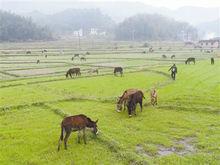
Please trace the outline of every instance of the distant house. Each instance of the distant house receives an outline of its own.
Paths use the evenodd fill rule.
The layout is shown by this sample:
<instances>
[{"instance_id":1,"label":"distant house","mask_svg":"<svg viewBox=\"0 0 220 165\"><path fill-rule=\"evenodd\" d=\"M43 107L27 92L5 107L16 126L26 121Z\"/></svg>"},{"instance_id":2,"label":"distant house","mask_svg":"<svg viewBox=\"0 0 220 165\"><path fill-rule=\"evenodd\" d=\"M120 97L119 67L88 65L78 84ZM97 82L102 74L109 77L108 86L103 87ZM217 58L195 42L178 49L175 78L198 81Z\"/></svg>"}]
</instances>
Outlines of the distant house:
<instances>
[{"instance_id":1,"label":"distant house","mask_svg":"<svg viewBox=\"0 0 220 165\"><path fill-rule=\"evenodd\" d=\"M90 32L89 34L95 36L106 36L106 32L104 31L99 30L101 29L96 28L92 28L91 27Z\"/></svg>"},{"instance_id":2,"label":"distant house","mask_svg":"<svg viewBox=\"0 0 220 165\"><path fill-rule=\"evenodd\" d=\"M100 32L99 35L102 36L106 36L106 32L104 31L102 32Z\"/></svg>"},{"instance_id":3,"label":"distant house","mask_svg":"<svg viewBox=\"0 0 220 165\"><path fill-rule=\"evenodd\" d=\"M73 31L73 36L76 37L82 37L83 35L83 30L82 29L78 29L80 30Z\"/></svg>"},{"instance_id":4,"label":"distant house","mask_svg":"<svg viewBox=\"0 0 220 165\"><path fill-rule=\"evenodd\" d=\"M98 29L96 28L91 28L90 33L90 35L98 35Z\"/></svg>"},{"instance_id":5,"label":"distant house","mask_svg":"<svg viewBox=\"0 0 220 165\"><path fill-rule=\"evenodd\" d=\"M202 48L220 48L220 40L216 40L212 39L210 40L201 40L198 42L198 46L200 46Z\"/></svg>"}]
</instances>

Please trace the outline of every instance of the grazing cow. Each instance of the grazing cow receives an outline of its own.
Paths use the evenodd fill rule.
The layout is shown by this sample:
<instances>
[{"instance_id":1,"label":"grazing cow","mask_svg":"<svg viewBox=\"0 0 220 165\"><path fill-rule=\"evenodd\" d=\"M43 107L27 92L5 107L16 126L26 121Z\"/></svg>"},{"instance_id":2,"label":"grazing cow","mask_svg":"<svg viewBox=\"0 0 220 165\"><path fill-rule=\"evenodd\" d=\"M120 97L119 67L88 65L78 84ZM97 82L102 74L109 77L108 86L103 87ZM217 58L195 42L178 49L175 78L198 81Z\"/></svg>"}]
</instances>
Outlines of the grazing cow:
<instances>
[{"instance_id":1,"label":"grazing cow","mask_svg":"<svg viewBox=\"0 0 220 165\"><path fill-rule=\"evenodd\" d=\"M154 105L152 106L157 105L157 93L155 89L153 89L150 94L151 102L151 104Z\"/></svg>"},{"instance_id":2,"label":"grazing cow","mask_svg":"<svg viewBox=\"0 0 220 165\"><path fill-rule=\"evenodd\" d=\"M81 75L80 68L72 68L68 70L66 74L66 77L67 79L69 75L72 79L72 74L76 74L74 75L79 76Z\"/></svg>"},{"instance_id":3,"label":"grazing cow","mask_svg":"<svg viewBox=\"0 0 220 165\"><path fill-rule=\"evenodd\" d=\"M40 62L40 60L37 60L37 64L41 63Z\"/></svg>"},{"instance_id":4,"label":"grazing cow","mask_svg":"<svg viewBox=\"0 0 220 165\"><path fill-rule=\"evenodd\" d=\"M175 57L175 55L173 55L172 54L171 59L174 59Z\"/></svg>"},{"instance_id":5,"label":"grazing cow","mask_svg":"<svg viewBox=\"0 0 220 165\"><path fill-rule=\"evenodd\" d=\"M92 69L87 72L90 74L94 73L98 74L98 69Z\"/></svg>"},{"instance_id":6,"label":"grazing cow","mask_svg":"<svg viewBox=\"0 0 220 165\"><path fill-rule=\"evenodd\" d=\"M211 65L214 65L214 58L212 56L211 61Z\"/></svg>"},{"instance_id":7,"label":"grazing cow","mask_svg":"<svg viewBox=\"0 0 220 165\"><path fill-rule=\"evenodd\" d=\"M211 51L210 50L206 50L206 53L211 53Z\"/></svg>"},{"instance_id":8,"label":"grazing cow","mask_svg":"<svg viewBox=\"0 0 220 165\"><path fill-rule=\"evenodd\" d=\"M124 102L124 108L123 108L125 111L126 104L128 100L130 95L140 90L136 89L128 89L124 91L122 95L122 96L119 97L117 102L116 111L120 112L122 110L122 106Z\"/></svg>"},{"instance_id":9,"label":"grazing cow","mask_svg":"<svg viewBox=\"0 0 220 165\"><path fill-rule=\"evenodd\" d=\"M74 54L74 57L79 57L79 54Z\"/></svg>"},{"instance_id":10,"label":"grazing cow","mask_svg":"<svg viewBox=\"0 0 220 165\"><path fill-rule=\"evenodd\" d=\"M93 133L96 135L98 134L97 124L98 120L94 121L93 121L88 117L82 114L79 115L71 116L64 118L62 122L61 123L61 133L58 145L58 152L60 149L60 147L62 143L63 139L64 139L64 144L66 150L67 148L67 142L69 137L72 131L73 132L78 131L78 143L80 143L80 132L82 129L83 133L83 139L85 144L86 144L86 140L85 129L87 128L91 128ZM64 138L64 134L65 134L65 138Z\"/></svg>"},{"instance_id":11,"label":"grazing cow","mask_svg":"<svg viewBox=\"0 0 220 165\"><path fill-rule=\"evenodd\" d=\"M149 52L152 52L150 53L154 52L153 48L151 46L149 49Z\"/></svg>"},{"instance_id":12,"label":"grazing cow","mask_svg":"<svg viewBox=\"0 0 220 165\"><path fill-rule=\"evenodd\" d=\"M74 57L72 57L71 59L73 62L74 58Z\"/></svg>"},{"instance_id":13,"label":"grazing cow","mask_svg":"<svg viewBox=\"0 0 220 165\"><path fill-rule=\"evenodd\" d=\"M81 61L86 61L86 58L85 57L81 57L80 60Z\"/></svg>"},{"instance_id":14,"label":"grazing cow","mask_svg":"<svg viewBox=\"0 0 220 165\"><path fill-rule=\"evenodd\" d=\"M26 54L31 54L31 51L26 51Z\"/></svg>"},{"instance_id":15,"label":"grazing cow","mask_svg":"<svg viewBox=\"0 0 220 165\"><path fill-rule=\"evenodd\" d=\"M193 62L195 65L195 58L193 57L188 58L185 62L185 64L190 64L190 62Z\"/></svg>"},{"instance_id":16,"label":"grazing cow","mask_svg":"<svg viewBox=\"0 0 220 165\"><path fill-rule=\"evenodd\" d=\"M47 52L47 50L45 49L41 51L42 53Z\"/></svg>"},{"instance_id":17,"label":"grazing cow","mask_svg":"<svg viewBox=\"0 0 220 165\"><path fill-rule=\"evenodd\" d=\"M115 77L117 72L118 74L118 71L121 75L122 77L123 73L123 68L121 67L115 67L114 69L114 73Z\"/></svg>"},{"instance_id":18,"label":"grazing cow","mask_svg":"<svg viewBox=\"0 0 220 165\"><path fill-rule=\"evenodd\" d=\"M167 56L166 55L162 55L162 58L167 58Z\"/></svg>"},{"instance_id":19,"label":"grazing cow","mask_svg":"<svg viewBox=\"0 0 220 165\"><path fill-rule=\"evenodd\" d=\"M128 99L127 104L128 114L130 118L132 115L133 112L136 116L136 106L138 102L140 105L141 111L142 113L142 106L143 98L145 98L143 92L139 90L139 91L136 92L130 95Z\"/></svg>"}]
</instances>

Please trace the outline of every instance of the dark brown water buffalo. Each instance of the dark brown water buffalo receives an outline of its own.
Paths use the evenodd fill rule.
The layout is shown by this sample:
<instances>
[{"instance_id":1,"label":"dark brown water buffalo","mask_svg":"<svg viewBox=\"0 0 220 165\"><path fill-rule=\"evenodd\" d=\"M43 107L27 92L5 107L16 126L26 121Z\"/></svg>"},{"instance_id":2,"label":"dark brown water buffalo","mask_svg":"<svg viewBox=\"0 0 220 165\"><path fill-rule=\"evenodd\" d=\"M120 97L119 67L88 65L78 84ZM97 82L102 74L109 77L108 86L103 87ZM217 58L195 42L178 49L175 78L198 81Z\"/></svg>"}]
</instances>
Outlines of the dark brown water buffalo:
<instances>
[{"instance_id":1,"label":"dark brown water buffalo","mask_svg":"<svg viewBox=\"0 0 220 165\"><path fill-rule=\"evenodd\" d=\"M61 124L61 133L58 145L58 152L60 149L60 147L62 143L63 139L64 139L64 144L66 150L67 148L67 142L69 137L72 131L73 132L78 131L78 143L80 143L80 132L82 129L83 133L83 139L85 144L86 144L86 140L85 131L86 128L92 128L92 132L96 135L98 134L97 124L98 120L94 121L93 121L88 117L82 114L79 115L71 116L64 118ZM65 138L64 138L64 134L65 134Z\"/></svg>"},{"instance_id":2,"label":"dark brown water buffalo","mask_svg":"<svg viewBox=\"0 0 220 165\"><path fill-rule=\"evenodd\" d=\"M80 68L72 68L68 70L66 74L66 78L68 78L69 75L72 79L72 75L75 74L76 76L80 76L81 75Z\"/></svg>"},{"instance_id":3,"label":"dark brown water buffalo","mask_svg":"<svg viewBox=\"0 0 220 165\"><path fill-rule=\"evenodd\" d=\"M123 68L121 67L115 67L114 70L114 74L116 77L117 73L120 73L121 77L123 74Z\"/></svg>"},{"instance_id":4,"label":"dark brown water buffalo","mask_svg":"<svg viewBox=\"0 0 220 165\"><path fill-rule=\"evenodd\" d=\"M124 91L122 95L122 96L119 97L116 105L116 111L120 112L122 110L123 104L124 106L124 111L126 106L126 105L130 95L140 90L137 89L128 89Z\"/></svg>"},{"instance_id":5,"label":"dark brown water buffalo","mask_svg":"<svg viewBox=\"0 0 220 165\"><path fill-rule=\"evenodd\" d=\"M193 57L188 58L185 62L185 64L190 64L190 62L193 62L195 65L195 58Z\"/></svg>"},{"instance_id":6,"label":"dark brown water buffalo","mask_svg":"<svg viewBox=\"0 0 220 165\"><path fill-rule=\"evenodd\" d=\"M143 92L139 90L139 91L136 92L130 95L128 100L127 103L128 114L130 118L132 115L133 112L136 116L136 106L138 102L140 105L141 111L142 113L142 104L144 96Z\"/></svg>"}]
</instances>

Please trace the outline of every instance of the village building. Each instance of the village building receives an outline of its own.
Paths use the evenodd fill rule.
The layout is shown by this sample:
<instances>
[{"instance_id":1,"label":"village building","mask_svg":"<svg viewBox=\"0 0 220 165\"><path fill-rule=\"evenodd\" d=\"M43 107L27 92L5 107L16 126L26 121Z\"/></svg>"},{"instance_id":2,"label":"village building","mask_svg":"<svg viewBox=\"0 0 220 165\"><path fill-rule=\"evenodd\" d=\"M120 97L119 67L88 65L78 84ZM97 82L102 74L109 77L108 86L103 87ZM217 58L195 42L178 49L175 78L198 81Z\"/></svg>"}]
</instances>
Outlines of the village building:
<instances>
[{"instance_id":1,"label":"village building","mask_svg":"<svg viewBox=\"0 0 220 165\"><path fill-rule=\"evenodd\" d=\"M76 37L82 37L83 35L83 29L81 29L73 31L73 36Z\"/></svg>"},{"instance_id":2,"label":"village building","mask_svg":"<svg viewBox=\"0 0 220 165\"><path fill-rule=\"evenodd\" d=\"M211 39L209 40L201 40L198 42L198 46L200 46L202 48L220 48L220 40L215 39L217 40Z\"/></svg>"}]
</instances>

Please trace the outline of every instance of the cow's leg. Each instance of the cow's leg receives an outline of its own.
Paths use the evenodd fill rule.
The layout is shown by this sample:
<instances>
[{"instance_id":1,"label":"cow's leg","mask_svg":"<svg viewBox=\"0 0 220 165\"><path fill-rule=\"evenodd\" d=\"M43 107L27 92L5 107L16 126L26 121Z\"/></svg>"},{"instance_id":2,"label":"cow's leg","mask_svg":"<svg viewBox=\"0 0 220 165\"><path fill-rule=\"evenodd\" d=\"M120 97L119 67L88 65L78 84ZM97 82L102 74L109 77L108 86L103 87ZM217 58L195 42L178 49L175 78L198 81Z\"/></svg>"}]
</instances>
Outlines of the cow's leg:
<instances>
[{"instance_id":1,"label":"cow's leg","mask_svg":"<svg viewBox=\"0 0 220 165\"><path fill-rule=\"evenodd\" d=\"M126 103L127 103L125 99L124 103L124 107L123 109L125 112L126 107Z\"/></svg>"},{"instance_id":2,"label":"cow's leg","mask_svg":"<svg viewBox=\"0 0 220 165\"><path fill-rule=\"evenodd\" d=\"M66 131L66 134L64 140L65 149L67 149L67 142L69 137L71 133L71 130L67 130L69 131Z\"/></svg>"},{"instance_id":3,"label":"cow's leg","mask_svg":"<svg viewBox=\"0 0 220 165\"><path fill-rule=\"evenodd\" d=\"M142 113L142 100L138 103L140 104L141 111Z\"/></svg>"},{"instance_id":4,"label":"cow's leg","mask_svg":"<svg viewBox=\"0 0 220 165\"><path fill-rule=\"evenodd\" d=\"M130 118L132 116L131 111L132 113L131 107L128 107L128 114Z\"/></svg>"},{"instance_id":5,"label":"cow's leg","mask_svg":"<svg viewBox=\"0 0 220 165\"><path fill-rule=\"evenodd\" d=\"M78 133L78 137L77 140L79 144L80 142L80 136L81 134L79 129Z\"/></svg>"},{"instance_id":6,"label":"cow's leg","mask_svg":"<svg viewBox=\"0 0 220 165\"><path fill-rule=\"evenodd\" d=\"M133 111L136 116L136 104L133 108Z\"/></svg>"},{"instance_id":7,"label":"cow's leg","mask_svg":"<svg viewBox=\"0 0 220 165\"><path fill-rule=\"evenodd\" d=\"M85 127L83 130L83 134L84 144L86 144L86 138L85 131Z\"/></svg>"}]
</instances>

